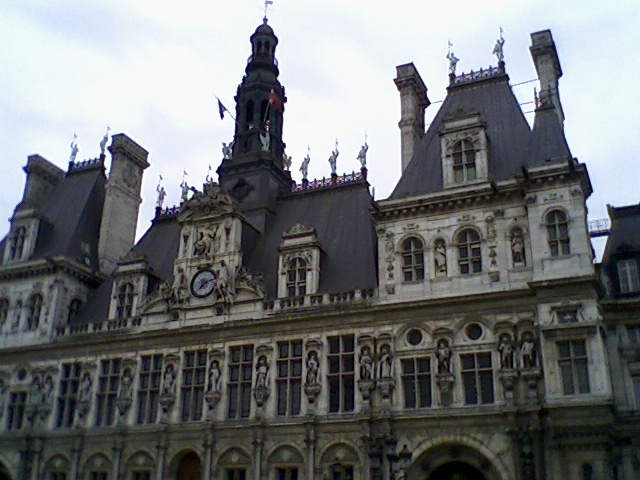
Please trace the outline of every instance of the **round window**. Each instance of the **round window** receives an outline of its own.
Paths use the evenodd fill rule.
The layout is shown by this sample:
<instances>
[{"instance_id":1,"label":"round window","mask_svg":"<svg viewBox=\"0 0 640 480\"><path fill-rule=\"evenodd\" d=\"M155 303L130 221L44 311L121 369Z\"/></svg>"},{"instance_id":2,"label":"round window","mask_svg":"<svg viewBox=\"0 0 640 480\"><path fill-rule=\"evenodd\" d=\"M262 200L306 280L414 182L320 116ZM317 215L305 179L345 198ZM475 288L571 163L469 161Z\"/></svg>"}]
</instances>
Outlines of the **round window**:
<instances>
[{"instance_id":1,"label":"round window","mask_svg":"<svg viewBox=\"0 0 640 480\"><path fill-rule=\"evenodd\" d=\"M482 328L479 324L475 323L472 323L467 326L465 331L468 338L472 340L477 340L481 337L483 332Z\"/></svg>"},{"instance_id":2,"label":"round window","mask_svg":"<svg viewBox=\"0 0 640 480\"><path fill-rule=\"evenodd\" d=\"M409 330L406 337L409 344L413 346L419 345L422 341L423 336L421 331L418 329L413 329Z\"/></svg>"}]
</instances>

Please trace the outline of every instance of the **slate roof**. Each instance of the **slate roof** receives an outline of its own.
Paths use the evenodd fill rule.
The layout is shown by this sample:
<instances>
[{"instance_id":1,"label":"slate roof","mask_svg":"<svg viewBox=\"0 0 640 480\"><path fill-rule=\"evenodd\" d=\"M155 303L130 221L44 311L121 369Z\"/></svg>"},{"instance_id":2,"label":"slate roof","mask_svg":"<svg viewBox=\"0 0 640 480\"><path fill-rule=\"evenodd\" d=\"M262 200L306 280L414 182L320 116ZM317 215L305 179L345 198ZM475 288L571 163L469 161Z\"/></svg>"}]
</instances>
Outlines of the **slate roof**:
<instances>
[{"instance_id":1,"label":"slate roof","mask_svg":"<svg viewBox=\"0 0 640 480\"><path fill-rule=\"evenodd\" d=\"M602 263L606 265L615 254L626 252L631 252L640 253L640 204L621 207L609 207L609 215L611 219L610 233L605 246Z\"/></svg>"},{"instance_id":2,"label":"slate roof","mask_svg":"<svg viewBox=\"0 0 640 480\"><path fill-rule=\"evenodd\" d=\"M459 110L468 113L477 112L485 124L488 141L488 160L489 180L496 181L505 180L520 175L522 166L531 166L543 162L548 158L570 155L562 130L553 107L537 110L533 133L508 83L509 78L505 73L491 77L449 87L447 96L423 138L419 141L414 155L389 198L396 199L435 192L443 189L443 178L441 156L441 133L446 119L454 116Z\"/></svg>"},{"instance_id":3,"label":"slate roof","mask_svg":"<svg viewBox=\"0 0 640 480\"><path fill-rule=\"evenodd\" d=\"M322 253L321 259L319 289L321 293L339 292L359 288L372 288L377 286L377 244L373 220L369 211L371 200L366 181L354 184L300 192L278 200L275 209L276 213L272 219L267 231L258 241L252 252L244 252L247 257L245 263L251 272L263 272L267 297L277 298L278 247L282 244L282 235L298 223L315 229Z\"/></svg>"}]
</instances>

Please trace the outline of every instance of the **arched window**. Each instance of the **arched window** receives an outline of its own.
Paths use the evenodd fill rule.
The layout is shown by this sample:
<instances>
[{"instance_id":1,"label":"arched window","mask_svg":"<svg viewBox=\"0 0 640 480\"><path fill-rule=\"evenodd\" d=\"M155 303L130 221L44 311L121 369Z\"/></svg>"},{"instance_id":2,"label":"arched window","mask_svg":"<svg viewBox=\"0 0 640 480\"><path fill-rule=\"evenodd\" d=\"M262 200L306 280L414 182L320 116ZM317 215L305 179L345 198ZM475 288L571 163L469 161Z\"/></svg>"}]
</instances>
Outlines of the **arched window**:
<instances>
[{"instance_id":1,"label":"arched window","mask_svg":"<svg viewBox=\"0 0 640 480\"><path fill-rule=\"evenodd\" d=\"M560 210L553 210L546 215L546 224L548 241L552 257L566 255L570 254L570 249L567 218L565 213Z\"/></svg>"},{"instance_id":2,"label":"arched window","mask_svg":"<svg viewBox=\"0 0 640 480\"><path fill-rule=\"evenodd\" d=\"M1 298L3 299L0 299L0 328L3 326L8 317L9 307L9 300L5 298Z\"/></svg>"},{"instance_id":3,"label":"arched window","mask_svg":"<svg viewBox=\"0 0 640 480\"><path fill-rule=\"evenodd\" d=\"M299 257L295 257L289 261L287 268L287 294L289 297L298 296L302 296L306 294L307 261Z\"/></svg>"},{"instance_id":4,"label":"arched window","mask_svg":"<svg viewBox=\"0 0 640 480\"><path fill-rule=\"evenodd\" d=\"M125 283L120 286L118 291L117 300L117 309L116 314L118 319L128 318L132 316L133 311L133 307L134 289L133 284L129 283Z\"/></svg>"},{"instance_id":5,"label":"arched window","mask_svg":"<svg viewBox=\"0 0 640 480\"><path fill-rule=\"evenodd\" d=\"M625 259L617 262L618 279L619 281L620 293L630 293L640 290L640 278L638 272L638 265L635 259Z\"/></svg>"},{"instance_id":6,"label":"arched window","mask_svg":"<svg viewBox=\"0 0 640 480\"><path fill-rule=\"evenodd\" d=\"M253 100L248 100L246 104L245 111L245 117L246 121L247 129L251 129L252 127L253 122L254 118L254 104Z\"/></svg>"},{"instance_id":7,"label":"arched window","mask_svg":"<svg viewBox=\"0 0 640 480\"><path fill-rule=\"evenodd\" d=\"M403 277L405 282L419 281L424 279L424 250L422 241L415 237L410 237L403 241L401 255L402 253L403 265Z\"/></svg>"},{"instance_id":8,"label":"arched window","mask_svg":"<svg viewBox=\"0 0 640 480\"><path fill-rule=\"evenodd\" d=\"M454 180L457 183L474 180L476 179L476 151L471 141L467 140L461 140L454 145L452 152Z\"/></svg>"},{"instance_id":9,"label":"arched window","mask_svg":"<svg viewBox=\"0 0 640 480\"><path fill-rule=\"evenodd\" d=\"M10 259L14 260L22 258L24 247L26 235L26 227L18 227L14 233L11 239L10 248Z\"/></svg>"},{"instance_id":10,"label":"arched window","mask_svg":"<svg viewBox=\"0 0 640 480\"><path fill-rule=\"evenodd\" d=\"M30 297L27 307L28 308L27 321L27 330L34 330L38 328L42 307L42 296L39 294L35 294Z\"/></svg>"},{"instance_id":11,"label":"arched window","mask_svg":"<svg viewBox=\"0 0 640 480\"><path fill-rule=\"evenodd\" d=\"M73 299L72 299L69 305L68 312L67 324L69 325L76 318L78 313L81 306L81 302L79 299L75 298Z\"/></svg>"},{"instance_id":12,"label":"arched window","mask_svg":"<svg viewBox=\"0 0 640 480\"><path fill-rule=\"evenodd\" d=\"M465 229L458 234L457 238L458 258L460 273L463 274L468 274L481 272L482 267L480 235L475 230L471 229Z\"/></svg>"}]
</instances>

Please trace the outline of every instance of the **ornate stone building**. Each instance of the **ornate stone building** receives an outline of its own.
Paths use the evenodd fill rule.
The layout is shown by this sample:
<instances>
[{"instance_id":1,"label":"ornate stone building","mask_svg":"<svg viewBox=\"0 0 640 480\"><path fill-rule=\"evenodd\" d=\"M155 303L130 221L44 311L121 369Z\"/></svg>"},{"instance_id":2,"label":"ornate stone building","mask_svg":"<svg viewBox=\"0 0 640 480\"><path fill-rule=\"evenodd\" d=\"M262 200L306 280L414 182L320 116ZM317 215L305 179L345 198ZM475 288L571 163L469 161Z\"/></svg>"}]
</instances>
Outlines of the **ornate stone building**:
<instances>
[{"instance_id":1,"label":"ornate stone building","mask_svg":"<svg viewBox=\"0 0 640 480\"><path fill-rule=\"evenodd\" d=\"M148 230L134 246L142 174L147 165L147 152L124 134L112 136L110 174L105 177L104 158L70 163L66 173L38 155L28 158L25 193L11 220L11 229L0 245L0 479L99 480L223 479L227 480L474 479L497 480L637 478L638 420L637 376L637 352L629 343L637 341L637 298L611 295L603 307L586 222L586 200L592 189L585 165L573 158L564 137L558 81L562 73L550 31L533 33L531 51L541 86L532 129L511 90L503 61L493 68L456 76L453 63L447 97L425 134L424 111L429 104L427 88L412 63L398 67L395 81L401 96L402 176L389 199L375 202L369 193L364 147L360 173L298 184L292 181L282 139L285 93L275 56L278 39L266 21L251 36L252 53L237 92L235 136L218 169L219 180L184 193L179 207L158 210ZM637 287L638 268L620 267L623 242L608 249L608 269L617 263L620 285Z\"/></svg>"}]
</instances>

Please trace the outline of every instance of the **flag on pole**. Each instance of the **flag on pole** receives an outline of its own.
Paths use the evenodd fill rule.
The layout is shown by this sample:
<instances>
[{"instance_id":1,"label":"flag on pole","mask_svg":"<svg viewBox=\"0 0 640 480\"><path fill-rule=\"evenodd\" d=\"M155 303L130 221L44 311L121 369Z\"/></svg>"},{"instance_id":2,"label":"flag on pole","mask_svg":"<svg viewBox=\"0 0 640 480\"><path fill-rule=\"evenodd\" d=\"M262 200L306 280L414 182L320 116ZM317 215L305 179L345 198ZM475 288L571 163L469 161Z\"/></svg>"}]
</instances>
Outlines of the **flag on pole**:
<instances>
[{"instance_id":1,"label":"flag on pole","mask_svg":"<svg viewBox=\"0 0 640 480\"><path fill-rule=\"evenodd\" d=\"M283 103L279 96L275 93L274 89L271 89L271 90L268 97L269 103L273 108L277 109L281 109L282 107L282 103Z\"/></svg>"},{"instance_id":2,"label":"flag on pole","mask_svg":"<svg viewBox=\"0 0 640 480\"><path fill-rule=\"evenodd\" d=\"M216 98L218 102L218 107L221 120L222 119L224 119L224 113L227 112L228 112L228 110L217 97Z\"/></svg>"}]
</instances>

